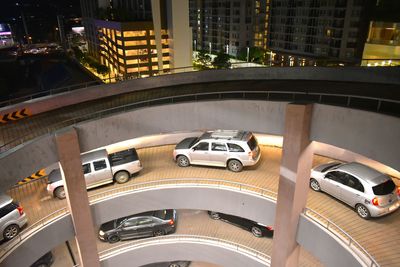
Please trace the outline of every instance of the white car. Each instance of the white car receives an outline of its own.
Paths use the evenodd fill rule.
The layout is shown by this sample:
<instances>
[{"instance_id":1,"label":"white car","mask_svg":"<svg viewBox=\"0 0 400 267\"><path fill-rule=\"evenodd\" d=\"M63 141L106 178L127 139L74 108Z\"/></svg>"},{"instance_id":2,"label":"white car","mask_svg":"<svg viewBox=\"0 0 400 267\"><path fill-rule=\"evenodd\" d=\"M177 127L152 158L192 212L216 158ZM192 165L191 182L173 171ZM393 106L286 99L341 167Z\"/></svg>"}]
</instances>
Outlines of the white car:
<instances>
[{"instance_id":1,"label":"white car","mask_svg":"<svg viewBox=\"0 0 400 267\"><path fill-rule=\"evenodd\" d=\"M223 167L228 167L228 169L234 172L240 172L243 168L243 166L250 166L254 165L259 161L261 154L257 140L253 134L249 131L227 130L218 130L216 131L209 131L204 133L199 137L194 137L186 138L176 145L173 155L174 159L180 167L188 167L190 164Z\"/></svg>"},{"instance_id":2,"label":"white car","mask_svg":"<svg viewBox=\"0 0 400 267\"><path fill-rule=\"evenodd\" d=\"M371 217L379 217L393 212L399 208L400 204L400 189L396 186L391 177L367 166L356 162L348 163L343 163L334 162L323 164L316 167L311 171L310 187L315 191L324 191L354 208L360 217L367 219Z\"/></svg>"}]
</instances>

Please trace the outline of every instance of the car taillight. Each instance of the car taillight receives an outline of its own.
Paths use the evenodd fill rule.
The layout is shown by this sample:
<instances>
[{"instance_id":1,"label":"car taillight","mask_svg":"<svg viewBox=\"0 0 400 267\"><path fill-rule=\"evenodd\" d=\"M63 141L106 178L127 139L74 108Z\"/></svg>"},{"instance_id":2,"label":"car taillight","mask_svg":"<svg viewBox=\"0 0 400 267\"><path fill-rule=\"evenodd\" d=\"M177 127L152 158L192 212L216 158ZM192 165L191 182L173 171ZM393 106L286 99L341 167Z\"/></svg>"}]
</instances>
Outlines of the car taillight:
<instances>
[{"instance_id":1,"label":"car taillight","mask_svg":"<svg viewBox=\"0 0 400 267\"><path fill-rule=\"evenodd\" d=\"M397 194L400 198L400 187L397 187Z\"/></svg>"},{"instance_id":2,"label":"car taillight","mask_svg":"<svg viewBox=\"0 0 400 267\"><path fill-rule=\"evenodd\" d=\"M371 202L374 206L378 206L379 205L378 200L377 196L376 198L375 196L371 201Z\"/></svg>"},{"instance_id":3,"label":"car taillight","mask_svg":"<svg viewBox=\"0 0 400 267\"><path fill-rule=\"evenodd\" d=\"M252 158L255 158L256 156L256 151L250 151L249 153L248 151L248 156Z\"/></svg>"},{"instance_id":4,"label":"car taillight","mask_svg":"<svg viewBox=\"0 0 400 267\"><path fill-rule=\"evenodd\" d=\"M266 226L266 229L269 231L273 231L273 228L270 226Z\"/></svg>"},{"instance_id":5,"label":"car taillight","mask_svg":"<svg viewBox=\"0 0 400 267\"><path fill-rule=\"evenodd\" d=\"M23 215L24 211L23 213L23 208L20 206L18 206L17 209L19 213L19 215Z\"/></svg>"},{"instance_id":6,"label":"car taillight","mask_svg":"<svg viewBox=\"0 0 400 267\"><path fill-rule=\"evenodd\" d=\"M170 219L168 222L169 225L174 225L174 220Z\"/></svg>"}]
</instances>

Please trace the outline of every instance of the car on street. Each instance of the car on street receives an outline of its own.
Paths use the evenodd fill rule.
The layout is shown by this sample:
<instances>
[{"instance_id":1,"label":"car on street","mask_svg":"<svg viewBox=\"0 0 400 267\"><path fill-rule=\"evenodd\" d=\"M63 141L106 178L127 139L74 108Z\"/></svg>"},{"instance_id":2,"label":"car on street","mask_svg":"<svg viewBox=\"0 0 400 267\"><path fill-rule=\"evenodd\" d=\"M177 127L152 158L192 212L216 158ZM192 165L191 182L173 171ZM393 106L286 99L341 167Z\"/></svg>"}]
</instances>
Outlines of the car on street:
<instances>
[{"instance_id":1,"label":"car on street","mask_svg":"<svg viewBox=\"0 0 400 267\"><path fill-rule=\"evenodd\" d=\"M99 230L99 239L106 242L113 243L123 240L156 236L159 236L173 233L176 231L177 217L176 210L170 209L166 210L162 210L146 212L128 216L113 220L106 223L102 224Z\"/></svg>"},{"instance_id":2,"label":"car on street","mask_svg":"<svg viewBox=\"0 0 400 267\"><path fill-rule=\"evenodd\" d=\"M142 169L142 165L140 161L137 153L134 148L124 150L109 154L103 149L87 153L81 155L82 167L87 188L88 189L104 185L105 184L116 182L121 184L128 182L131 176L138 173ZM48 177L48 181L47 190L49 194L63 200L66 197L60 169L56 169L51 172Z\"/></svg>"},{"instance_id":3,"label":"car on street","mask_svg":"<svg viewBox=\"0 0 400 267\"><path fill-rule=\"evenodd\" d=\"M396 211L400 205L400 188L396 186L391 177L365 165L356 162L346 163L333 162L320 165L311 170L310 187L315 191L322 191L353 207L359 216L365 219L372 217L379 217Z\"/></svg>"},{"instance_id":4,"label":"car on street","mask_svg":"<svg viewBox=\"0 0 400 267\"><path fill-rule=\"evenodd\" d=\"M251 232L255 237L273 237L274 230L271 226L267 226L260 223L258 223L248 219L232 215L217 212L213 211L208 211L209 216L213 219L216 220L221 220L232 224L240 227Z\"/></svg>"},{"instance_id":5,"label":"car on street","mask_svg":"<svg viewBox=\"0 0 400 267\"><path fill-rule=\"evenodd\" d=\"M21 229L27 222L27 218L24 212L22 207L10 197L4 194L0 194L0 232L1 230L0 240L10 240L17 236Z\"/></svg>"},{"instance_id":6,"label":"car on street","mask_svg":"<svg viewBox=\"0 0 400 267\"><path fill-rule=\"evenodd\" d=\"M186 138L177 144L173 152L173 157L179 167L186 167L192 164L195 165L200 165L221 167L225 167L234 172L241 172L244 166L251 166L257 164L261 156L261 152L256 138L250 131L228 130L218 130L214 131L208 131L204 133L199 137L192 137Z\"/></svg>"}]
</instances>

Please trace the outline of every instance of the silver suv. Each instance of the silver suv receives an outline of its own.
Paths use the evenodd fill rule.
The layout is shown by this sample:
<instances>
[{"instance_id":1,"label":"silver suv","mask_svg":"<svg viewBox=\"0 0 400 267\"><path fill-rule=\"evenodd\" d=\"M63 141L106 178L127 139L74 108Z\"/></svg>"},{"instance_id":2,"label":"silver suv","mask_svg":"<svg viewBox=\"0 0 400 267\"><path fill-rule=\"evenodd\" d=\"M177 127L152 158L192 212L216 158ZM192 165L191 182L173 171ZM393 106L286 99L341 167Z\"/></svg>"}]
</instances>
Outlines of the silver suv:
<instances>
[{"instance_id":1,"label":"silver suv","mask_svg":"<svg viewBox=\"0 0 400 267\"><path fill-rule=\"evenodd\" d=\"M17 236L21 229L27 222L26 214L23 211L22 207L18 203L14 202L12 198L7 195L0 194L0 230L2 234L0 236L0 240L10 240Z\"/></svg>"},{"instance_id":2,"label":"silver suv","mask_svg":"<svg viewBox=\"0 0 400 267\"><path fill-rule=\"evenodd\" d=\"M259 160L261 155L257 140L253 134L249 131L227 130L217 130L203 133L200 137L194 137L186 138L176 145L173 155L174 159L180 167L185 167L191 164L213 166L225 167L234 172L240 172L243 168L243 166L251 166L256 164Z\"/></svg>"},{"instance_id":3,"label":"silver suv","mask_svg":"<svg viewBox=\"0 0 400 267\"><path fill-rule=\"evenodd\" d=\"M355 209L359 216L365 219L372 217L378 217L393 212L399 208L400 204L399 198L400 196L400 189L396 186L391 177L367 166L356 162L348 163L343 163L333 162L331 163L323 164L316 167L311 171L310 187L315 191L323 191L346 203Z\"/></svg>"}]
</instances>

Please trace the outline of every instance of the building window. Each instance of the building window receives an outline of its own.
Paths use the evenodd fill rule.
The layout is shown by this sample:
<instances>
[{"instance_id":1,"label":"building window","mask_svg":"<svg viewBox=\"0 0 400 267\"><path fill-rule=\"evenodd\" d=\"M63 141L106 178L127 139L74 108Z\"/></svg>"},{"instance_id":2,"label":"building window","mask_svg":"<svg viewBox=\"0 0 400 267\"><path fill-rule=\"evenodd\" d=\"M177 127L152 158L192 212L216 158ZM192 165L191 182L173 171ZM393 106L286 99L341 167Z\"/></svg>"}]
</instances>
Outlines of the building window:
<instances>
[{"instance_id":1,"label":"building window","mask_svg":"<svg viewBox=\"0 0 400 267\"><path fill-rule=\"evenodd\" d=\"M146 36L146 31L124 31L124 37L135 37Z\"/></svg>"}]
</instances>

